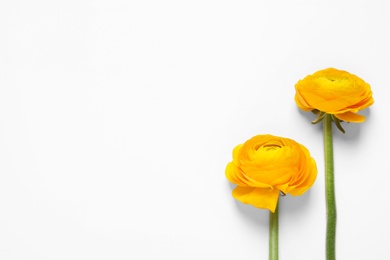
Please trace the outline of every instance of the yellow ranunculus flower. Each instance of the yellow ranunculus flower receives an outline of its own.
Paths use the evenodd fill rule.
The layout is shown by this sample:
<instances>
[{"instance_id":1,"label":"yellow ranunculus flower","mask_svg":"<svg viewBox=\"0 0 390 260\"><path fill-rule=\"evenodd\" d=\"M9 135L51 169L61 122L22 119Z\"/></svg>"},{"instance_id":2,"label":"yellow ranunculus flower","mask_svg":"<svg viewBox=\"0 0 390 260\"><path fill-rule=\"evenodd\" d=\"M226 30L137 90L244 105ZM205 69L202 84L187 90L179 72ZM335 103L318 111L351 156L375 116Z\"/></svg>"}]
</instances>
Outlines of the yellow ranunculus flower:
<instances>
[{"instance_id":1,"label":"yellow ranunculus flower","mask_svg":"<svg viewBox=\"0 0 390 260\"><path fill-rule=\"evenodd\" d=\"M306 76L304 79L298 81L295 87L296 91L295 100L299 108L305 111L317 110L333 115L340 120L351 122L363 122L365 117L356 113L360 110L367 108L374 103L371 90L370 85L355 75L349 73L349 72L332 68L322 70L318 71L311 75Z\"/></svg>"},{"instance_id":2,"label":"yellow ranunculus flower","mask_svg":"<svg viewBox=\"0 0 390 260\"><path fill-rule=\"evenodd\" d=\"M309 151L302 145L290 139L269 135L257 135L247 141L243 144L236 146L233 151L233 161L229 163L226 168L226 176L229 181L237 185L232 194L234 198L246 204L250 204L256 207L268 209L274 213L277 204L280 192L286 194L288 193L294 196L301 195L313 185L317 175L317 169L315 161L310 155Z\"/></svg>"}]
</instances>

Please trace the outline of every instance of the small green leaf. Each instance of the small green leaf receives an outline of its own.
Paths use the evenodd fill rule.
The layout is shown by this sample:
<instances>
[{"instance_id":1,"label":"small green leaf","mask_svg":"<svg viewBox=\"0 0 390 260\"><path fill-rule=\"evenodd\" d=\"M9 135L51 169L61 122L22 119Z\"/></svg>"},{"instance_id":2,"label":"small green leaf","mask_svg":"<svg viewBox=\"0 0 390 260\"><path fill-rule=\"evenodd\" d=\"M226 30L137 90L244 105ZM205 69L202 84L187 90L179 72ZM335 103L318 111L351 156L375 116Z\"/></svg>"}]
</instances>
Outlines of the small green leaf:
<instances>
[{"instance_id":1,"label":"small green leaf","mask_svg":"<svg viewBox=\"0 0 390 260\"><path fill-rule=\"evenodd\" d=\"M342 127L340 123L341 122L343 122L339 120L341 119L339 119L333 115L331 116L332 120L333 121L334 121L338 129L344 134L345 134L345 131Z\"/></svg>"},{"instance_id":2,"label":"small green leaf","mask_svg":"<svg viewBox=\"0 0 390 260\"><path fill-rule=\"evenodd\" d=\"M317 109L313 109L311 112L315 114L318 114L320 111Z\"/></svg>"},{"instance_id":3,"label":"small green leaf","mask_svg":"<svg viewBox=\"0 0 390 260\"><path fill-rule=\"evenodd\" d=\"M312 120L312 124L316 124L322 121L324 118L326 114L327 113L320 111L322 112L319 112L317 117L313 122Z\"/></svg>"}]
</instances>

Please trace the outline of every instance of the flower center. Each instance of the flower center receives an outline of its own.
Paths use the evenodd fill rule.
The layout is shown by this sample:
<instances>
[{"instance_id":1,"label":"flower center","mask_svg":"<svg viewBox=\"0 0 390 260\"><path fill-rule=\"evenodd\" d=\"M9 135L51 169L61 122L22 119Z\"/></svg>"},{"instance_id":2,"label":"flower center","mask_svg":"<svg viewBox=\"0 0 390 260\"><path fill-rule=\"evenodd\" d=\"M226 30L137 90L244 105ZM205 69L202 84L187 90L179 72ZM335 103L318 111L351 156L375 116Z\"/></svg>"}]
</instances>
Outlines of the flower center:
<instances>
[{"instance_id":1,"label":"flower center","mask_svg":"<svg viewBox=\"0 0 390 260\"><path fill-rule=\"evenodd\" d=\"M266 151L275 150L279 149L280 147L281 149L281 146L277 144L265 144L267 145L263 145L263 149L264 147Z\"/></svg>"},{"instance_id":2,"label":"flower center","mask_svg":"<svg viewBox=\"0 0 390 260\"><path fill-rule=\"evenodd\" d=\"M282 145L280 143L276 142L269 142L265 144L257 144L254 146L254 150L257 151L261 150L266 151L273 151L282 148Z\"/></svg>"}]
</instances>

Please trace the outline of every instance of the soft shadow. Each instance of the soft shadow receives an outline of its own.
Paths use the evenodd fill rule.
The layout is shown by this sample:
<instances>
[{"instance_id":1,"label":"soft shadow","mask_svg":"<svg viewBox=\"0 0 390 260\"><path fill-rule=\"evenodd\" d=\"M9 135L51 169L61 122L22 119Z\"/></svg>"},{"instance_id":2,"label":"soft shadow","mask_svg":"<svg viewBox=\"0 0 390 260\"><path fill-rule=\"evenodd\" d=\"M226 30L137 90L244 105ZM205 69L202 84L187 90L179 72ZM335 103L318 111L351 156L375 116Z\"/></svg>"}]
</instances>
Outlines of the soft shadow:
<instances>
[{"instance_id":1,"label":"soft shadow","mask_svg":"<svg viewBox=\"0 0 390 260\"><path fill-rule=\"evenodd\" d=\"M279 197L279 204L280 210L284 214L289 215L294 214L298 212L306 212L304 211L310 208L309 203L311 191L309 189L304 195L298 196L292 196L288 195ZM268 229L269 223L269 210L261 209L251 206L253 205L244 204L236 200L234 200L237 208L240 213L244 218L248 220L254 225L264 228ZM234 189L236 185L229 183L230 189Z\"/></svg>"},{"instance_id":2,"label":"soft shadow","mask_svg":"<svg viewBox=\"0 0 390 260\"><path fill-rule=\"evenodd\" d=\"M316 131L317 132L322 132L322 123L314 124L310 123L315 120L317 116L313 113L311 112L306 112L298 108L297 107L298 112L304 117L306 122L308 126L313 127Z\"/></svg>"},{"instance_id":3,"label":"soft shadow","mask_svg":"<svg viewBox=\"0 0 390 260\"><path fill-rule=\"evenodd\" d=\"M316 115L314 113L305 111L302 110L297 107L296 106L296 110L304 117L310 122L314 120L316 117Z\"/></svg>"},{"instance_id":4,"label":"soft shadow","mask_svg":"<svg viewBox=\"0 0 390 260\"><path fill-rule=\"evenodd\" d=\"M360 138L362 126L365 124L363 123L355 123L341 122L341 125L345 131L344 135L335 125L335 124L332 125L333 129L333 133L334 139L338 139L346 141L355 140ZM306 112L298 108L297 108L299 113L312 125L316 130L317 131L322 133L323 129L323 125L321 121L320 123L314 125L310 123L316 118L316 115L310 112ZM371 108L367 108L367 109L360 111L359 110L359 114L364 116L366 117L366 121L369 121L370 109Z\"/></svg>"},{"instance_id":5,"label":"soft shadow","mask_svg":"<svg viewBox=\"0 0 390 260\"><path fill-rule=\"evenodd\" d=\"M269 215L269 211L267 210L260 209L248 204L241 203L240 201L234 200L235 204L238 209L238 210L243 217L248 220L253 224L257 226L262 226L260 227L268 228ZM229 183L230 190L233 190L236 186L236 185Z\"/></svg>"},{"instance_id":6,"label":"soft shadow","mask_svg":"<svg viewBox=\"0 0 390 260\"><path fill-rule=\"evenodd\" d=\"M354 123L342 122L341 124L345 131L345 135L335 127L333 129L334 139L339 139L344 141L357 140L359 139L361 135L361 131L367 121L369 121L370 109L371 108L367 108L367 109L360 111L359 114L366 117L366 122L362 123Z\"/></svg>"},{"instance_id":7,"label":"soft shadow","mask_svg":"<svg viewBox=\"0 0 390 260\"><path fill-rule=\"evenodd\" d=\"M279 198L279 205L281 208L281 210L287 212L292 213L299 212L303 212L308 208L310 207L309 204L310 197L311 191L309 190L302 195L300 196L294 196L288 195Z\"/></svg>"}]
</instances>

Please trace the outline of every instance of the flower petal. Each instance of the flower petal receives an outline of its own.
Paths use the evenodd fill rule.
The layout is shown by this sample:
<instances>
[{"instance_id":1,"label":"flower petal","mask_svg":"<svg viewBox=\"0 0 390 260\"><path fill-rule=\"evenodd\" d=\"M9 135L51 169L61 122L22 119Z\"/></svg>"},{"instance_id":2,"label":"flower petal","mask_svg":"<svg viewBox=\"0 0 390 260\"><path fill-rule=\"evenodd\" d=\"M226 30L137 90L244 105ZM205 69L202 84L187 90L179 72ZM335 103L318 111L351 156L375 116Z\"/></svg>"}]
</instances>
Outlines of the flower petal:
<instances>
[{"instance_id":1,"label":"flower petal","mask_svg":"<svg viewBox=\"0 0 390 260\"><path fill-rule=\"evenodd\" d=\"M296 92L295 99L296 103L301 110L305 111L309 111L313 109L313 107L306 102L306 101L299 92Z\"/></svg>"},{"instance_id":2,"label":"flower petal","mask_svg":"<svg viewBox=\"0 0 390 260\"><path fill-rule=\"evenodd\" d=\"M346 113L338 114L334 114L334 116L341 120L348 122L360 123L365 121L365 117L361 115L351 112L344 112Z\"/></svg>"},{"instance_id":3,"label":"flower petal","mask_svg":"<svg viewBox=\"0 0 390 260\"><path fill-rule=\"evenodd\" d=\"M279 194L279 190L275 189L267 189L259 188L245 187L237 186L232 193L233 197L238 200L245 204L250 204L256 207L261 208L268 209L272 212L274 212L278 201Z\"/></svg>"}]
</instances>

